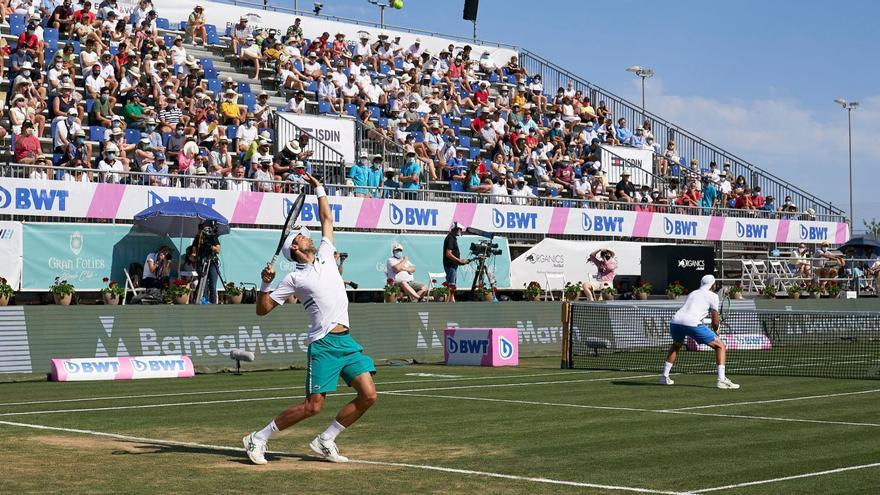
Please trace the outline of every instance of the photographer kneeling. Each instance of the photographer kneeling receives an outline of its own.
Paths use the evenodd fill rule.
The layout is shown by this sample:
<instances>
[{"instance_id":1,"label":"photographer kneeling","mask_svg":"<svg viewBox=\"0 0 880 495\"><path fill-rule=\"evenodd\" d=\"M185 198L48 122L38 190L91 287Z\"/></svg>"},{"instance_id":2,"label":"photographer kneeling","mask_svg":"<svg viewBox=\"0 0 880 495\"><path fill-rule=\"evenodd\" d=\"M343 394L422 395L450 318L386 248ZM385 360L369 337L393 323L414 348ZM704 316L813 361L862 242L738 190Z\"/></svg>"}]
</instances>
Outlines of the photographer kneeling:
<instances>
[{"instance_id":1,"label":"photographer kneeling","mask_svg":"<svg viewBox=\"0 0 880 495\"><path fill-rule=\"evenodd\" d=\"M144 264L141 283L141 287L146 288L164 289L168 285L170 270L172 265L171 254L171 248L168 246L161 246L157 252L149 253Z\"/></svg>"},{"instance_id":2,"label":"photographer kneeling","mask_svg":"<svg viewBox=\"0 0 880 495\"><path fill-rule=\"evenodd\" d=\"M599 295L602 288L612 286L618 264L613 251L609 249L602 249L600 248L592 252L589 256L588 263L593 263L597 268L597 273L594 279L583 284L583 289L588 301L595 301Z\"/></svg>"},{"instance_id":3,"label":"photographer kneeling","mask_svg":"<svg viewBox=\"0 0 880 495\"><path fill-rule=\"evenodd\" d=\"M409 262L408 258L403 255L403 249L402 245L398 243L394 243L392 247L392 257L388 259L387 266L386 277L393 280L413 302L419 301L424 297L428 290L427 284L415 281L412 274L416 271L415 265Z\"/></svg>"}]
</instances>

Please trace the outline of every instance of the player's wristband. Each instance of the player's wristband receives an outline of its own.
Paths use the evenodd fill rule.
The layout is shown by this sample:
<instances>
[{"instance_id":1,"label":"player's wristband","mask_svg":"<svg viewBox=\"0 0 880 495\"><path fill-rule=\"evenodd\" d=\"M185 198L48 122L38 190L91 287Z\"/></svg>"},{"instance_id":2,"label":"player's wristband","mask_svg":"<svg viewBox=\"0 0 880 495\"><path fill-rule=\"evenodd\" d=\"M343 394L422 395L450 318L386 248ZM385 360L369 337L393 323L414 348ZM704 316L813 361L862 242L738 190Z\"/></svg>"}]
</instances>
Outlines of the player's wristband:
<instances>
[{"instance_id":1,"label":"player's wristband","mask_svg":"<svg viewBox=\"0 0 880 495\"><path fill-rule=\"evenodd\" d=\"M317 197L317 198L326 197L326 192L323 186L317 186L315 189L315 193Z\"/></svg>"},{"instance_id":2,"label":"player's wristband","mask_svg":"<svg viewBox=\"0 0 880 495\"><path fill-rule=\"evenodd\" d=\"M271 282L262 282L261 286L260 287L260 292L265 293L270 292L271 286Z\"/></svg>"}]
</instances>

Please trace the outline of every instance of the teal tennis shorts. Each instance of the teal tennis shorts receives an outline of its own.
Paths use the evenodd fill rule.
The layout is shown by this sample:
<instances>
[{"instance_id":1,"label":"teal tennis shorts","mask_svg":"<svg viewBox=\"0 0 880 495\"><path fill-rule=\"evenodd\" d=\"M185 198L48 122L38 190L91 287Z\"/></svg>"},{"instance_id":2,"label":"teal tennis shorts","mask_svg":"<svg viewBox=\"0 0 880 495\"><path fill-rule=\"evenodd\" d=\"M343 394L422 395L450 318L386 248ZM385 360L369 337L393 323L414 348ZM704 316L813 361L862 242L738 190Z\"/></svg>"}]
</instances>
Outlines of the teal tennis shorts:
<instances>
[{"instance_id":1,"label":"teal tennis shorts","mask_svg":"<svg viewBox=\"0 0 880 495\"><path fill-rule=\"evenodd\" d=\"M363 353L363 347L354 340L348 331L341 333L330 333L321 339L310 344L308 348L308 364L306 380L306 394L326 393L336 391L340 375L348 386L354 378L367 371L375 375L376 370L373 360Z\"/></svg>"}]
</instances>

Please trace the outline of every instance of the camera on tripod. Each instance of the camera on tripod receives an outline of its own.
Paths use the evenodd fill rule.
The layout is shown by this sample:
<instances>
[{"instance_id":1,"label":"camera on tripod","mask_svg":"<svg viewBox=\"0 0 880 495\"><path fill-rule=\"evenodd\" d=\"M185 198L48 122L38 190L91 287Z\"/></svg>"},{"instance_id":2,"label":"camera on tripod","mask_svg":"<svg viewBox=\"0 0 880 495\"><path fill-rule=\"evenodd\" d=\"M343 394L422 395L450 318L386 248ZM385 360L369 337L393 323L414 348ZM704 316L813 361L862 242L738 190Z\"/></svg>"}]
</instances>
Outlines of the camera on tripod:
<instances>
[{"instance_id":1,"label":"camera on tripod","mask_svg":"<svg viewBox=\"0 0 880 495\"><path fill-rule=\"evenodd\" d=\"M502 251L497 243L493 243L488 240L483 240L476 243L471 243L469 248L472 256L475 257L486 258L497 255L501 255Z\"/></svg>"},{"instance_id":2,"label":"camera on tripod","mask_svg":"<svg viewBox=\"0 0 880 495\"><path fill-rule=\"evenodd\" d=\"M201 225L200 231L201 235L208 237L217 237L219 233L216 222L215 220L205 220Z\"/></svg>"}]
</instances>

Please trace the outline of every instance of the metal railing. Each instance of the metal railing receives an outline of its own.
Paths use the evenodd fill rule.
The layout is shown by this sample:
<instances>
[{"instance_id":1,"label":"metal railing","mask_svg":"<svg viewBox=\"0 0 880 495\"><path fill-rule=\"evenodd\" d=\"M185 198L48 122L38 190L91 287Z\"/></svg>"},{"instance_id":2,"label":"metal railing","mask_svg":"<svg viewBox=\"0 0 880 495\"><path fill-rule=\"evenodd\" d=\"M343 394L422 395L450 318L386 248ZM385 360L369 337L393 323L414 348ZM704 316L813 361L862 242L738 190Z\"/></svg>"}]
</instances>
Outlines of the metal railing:
<instances>
[{"instance_id":1,"label":"metal railing","mask_svg":"<svg viewBox=\"0 0 880 495\"><path fill-rule=\"evenodd\" d=\"M700 216L711 215L745 218L773 218L832 221L830 217L819 215L811 216L801 212L771 212L751 210L718 208L707 208L660 203L629 203L599 199L588 200L560 197L549 197L523 198L511 196L497 196L481 193L427 189L373 188L326 182L328 193L338 196L355 196L355 190L367 190L370 197L392 198L442 202L519 204L531 206L607 209L622 211L646 211ZM118 183L135 185L189 189L235 189L234 184L248 184L245 190L294 194L300 192L303 183L295 180L278 181L228 177L188 175L172 171L166 174L137 172L102 172L96 169L60 167L42 167L26 164L0 164L0 176L15 178L29 178L34 171L46 171L50 181L75 180L79 177L86 177L89 182Z\"/></svg>"},{"instance_id":2,"label":"metal railing","mask_svg":"<svg viewBox=\"0 0 880 495\"><path fill-rule=\"evenodd\" d=\"M674 141L678 152L684 159L697 159L702 167L707 167L710 162L716 162L720 168L725 162L729 162L734 176L743 175L749 184L757 184L761 186L763 194L783 198L789 194L799 210L814 209L818 213L838 216L842 222L845 218L842 210L806 191L747 161L740 157L713 144L650 112L642 112L640 106L626 100L609 91L589 82L546 59L523 48L520 52L520 63L528 70L530 75L541 74L544 87L550 91L558 87L565 87L569 81L573 82L576 90L581 90L585 96L589 96L592 106L597 107L599 102L604 101L615 119L622 117L633 123L640 123L646 119L650 121L656 142L664 146L667 141Z\"/></svg>"},{"instance_id":3,"label":"metal railing","mask_svg":"<svg viewBox=\"0 0 880 495\"><path fill-rule=\"evenodd\" d=\"M843 266L827 258L812 255L801 258L790 256L769 256L765 253L746 256L729 258L719 257L715 258L717 279L726 287L738 286L746 294L766 294L765 289L772 294L782 296L793 293L804 294L827 293L829 285L837 285L843 291L855 291L860 294L870 294L877 295L880 290L880 269L874 267L875 259L840 256Z\"/></svg>"},{"instance_id":4,"label":"metal railing","mask_svg":"<svg viewBox=\"0 0 880 495\"><path fill-rule=\"evenodd\" d=\"M321 177L323 181L339 183L344 182L346 167L346 161L341 153L328 144L319 139L304 129L276 114L276 122L277 136L288 135L295 139L302 135L308 136L308 143L302 151L305 153L312 152L305 160L311 167L312 173ZM276 141L276 152L281 152L289 142Z\"/></svg>"},{"instance_id":5,"label":"metal railing","mask_svg":"<svg viewBox=\"0 0 880 495\"><path fill-rule=\"evenodd\" d=\"M360 119L355 119L356 125L356 145L358 152L366 151L371 158L375 155L381 155L383 159L383 173L390 168L400 171L406 160L404 147L387 136L378 126L374 129L368 129ZM427 169L427 162L417 155L416 159L420 164L422 172L420 179L425 186L430 188L431 182L430 175ZM439 164L435 164L435 168L439 168Z\"/></svg>"}]
</instances>

